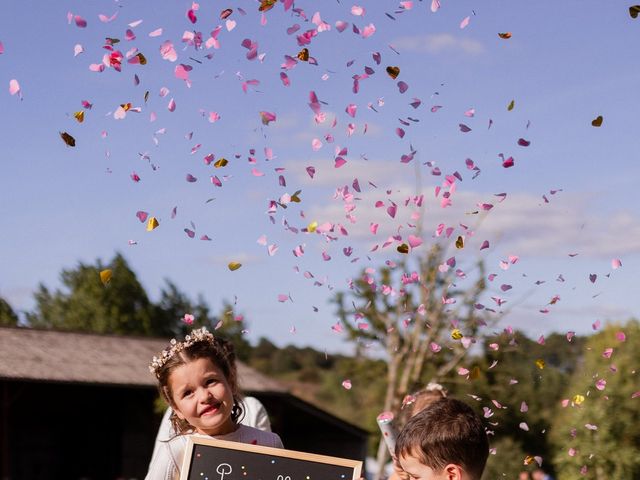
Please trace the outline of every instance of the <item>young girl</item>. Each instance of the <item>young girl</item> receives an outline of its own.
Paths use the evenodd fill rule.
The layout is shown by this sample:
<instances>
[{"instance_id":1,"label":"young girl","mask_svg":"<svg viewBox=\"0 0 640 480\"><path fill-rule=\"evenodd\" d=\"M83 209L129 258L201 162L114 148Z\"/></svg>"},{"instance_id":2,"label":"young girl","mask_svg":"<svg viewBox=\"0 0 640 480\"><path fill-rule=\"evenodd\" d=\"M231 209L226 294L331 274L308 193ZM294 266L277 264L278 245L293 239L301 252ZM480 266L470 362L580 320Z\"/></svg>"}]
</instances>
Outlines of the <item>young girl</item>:
<instances>
[{"instance_id":1,"label":"young girl","mask_svg":"<svg viewBox=\"0 0 640 480\"><path fill-rule=\"evenodd\" d=\"M282 442L276 434L239 424L243 414L238 386L234 351L231 343L213 335L204 328L192 331L181 343L173 339L169 348L161 353L160 357L154 357L149 368L158 380L160 392L173 410L171 421L177 435L161 445L153 454L146 480L174 480L179 478L188 435L201 435L231 441L283 448Z\"/></svg>"}]
</instances>

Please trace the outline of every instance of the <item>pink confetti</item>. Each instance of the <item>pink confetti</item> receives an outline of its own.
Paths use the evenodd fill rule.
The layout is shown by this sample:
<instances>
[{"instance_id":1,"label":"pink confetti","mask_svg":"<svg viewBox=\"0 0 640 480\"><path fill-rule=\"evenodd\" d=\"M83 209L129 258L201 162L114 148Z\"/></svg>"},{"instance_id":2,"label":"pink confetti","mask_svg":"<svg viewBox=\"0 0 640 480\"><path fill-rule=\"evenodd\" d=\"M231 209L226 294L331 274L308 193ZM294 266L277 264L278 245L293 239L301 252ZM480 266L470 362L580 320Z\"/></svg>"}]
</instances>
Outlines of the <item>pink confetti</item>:
<instances>
[{"instance_id":1,"label":"pink confetti","mask_svg":"<svg viewBox=\"0 0 640 480\"><path fill-rule=\"evenodd\" d=\"M12 95L20 94L21 90L19 83L16 79L12 79L9 83L9 93Z\"/></svg>"},{"instance_id":2,"label":"pink confetti","mask_svg":"<svg viewBox=\"0 0 640 480\"><path fill-rule=\"evenodd\" d=\"M460 29L462 29L466 28L469 24L470 20L470 16L466 16L461 22L459 26Z\"/></svg>"},{"instance_id":3,"label":"pink confetti","mask_svg":"<svg viewBox=\"0 0 640 480\"><path fill-rule=\"evenodd\" d=\"M520 408L520 412L525 413L528 411L528 406L526 402L522 400Z\"/></svg>"},{"instance_id":4,"label":"pink confetti","mask_svg":"<svg viewBox=\"0 0 640 480\"><path fill-rule=\"evenodd\" d=\"M78 15L75 15L74 17L74 21L77 27L78 26L80 28L86 28L87 26L87 22L85 19Z\"/></svg>"},{"instance_id":5,"label":"pink confetti","mask_svg":"<svg viewBox=\"0 0 640 480\"><path fill-rule=\"evenodd\" d=\"M595 384L596 388L600 391L603 391L606 387L606 383L607 383L605 379L599 379Z\"/></svg>"},{"instance_id":6,"label":"pink confetti","mask_svg":"<svg viewBox=\"0 0 640 480\"><path fill-rule=\"evenodd\" d=\"M161 28L159 28L149 33L148 36L153 38L156 37L157 37L163 34L163 29Z\"/></svg>"},{"instance_id":7,"label":"pink confetti","mask_svg":"<svg viewBox=\"0 0 640 480\"><path fill-rule=\"evenodd\" d=\"M401 94L405 93L408 89L409 88L408 84L403 81L399 81L397 84L399 91Z\"/></svg>"},{"instance_id":8,"label":"pink confetti","mask_svg":"<svg viewBox=\"0 0 640 480\"><path fill-rule=\"evenodd\" d=\"M524 139L525 138L520 138L517 143L518 143L519 146L527 147L529 146L531 142Z\"/></svg>"},{"instance_id":9,"label":"pink confetti","mask_svg":"<svg viewBox=\"0 0 640 480\"><path fill-rule=\"evenodd\" d=\"M631 395L632 400L634 398L636 398L640 397L640 391L637 391L635 392Z\"/></svg>"},{"instance_id":10,"label":"pink confetti","mask_svg":"<svg viewBox=\"0 0 640 480\"><path fill-rule=\"evenodd\" d=\"M263 125L269 125L270 122L275 121L276 121L276 116L274 113L263 111L259 112Z\"/></svg>"},{"instance_id":11,"label":"pink confetti","mask_svg":"<svg viewBox=\"0 0 640 480\"><path fill-rule=\"evenodd\" d=\"M160 47L160 52L163 59L173 62L177 61L177 54L171 41L167 40Z\"/></svg>"},{"instance_id":12,"label":"pink confetti","mask_svg":"<svg viewBox=\"0 0 640 480\"><path fill-rule=\"evenodd\" d=\"M342 387L346 389L346 390L350 390L352 388L352 384L350 380L348 379L347 379L342 382Z\"/></svg>"},{"instance_id":13,"label":"pink confetti","mask_svg":"<svg viewBox=\"0 0 640 480\"><path fill-rule=\"evenodd\" d=\"M76 44L74 47L74 57L76 57L85 51L82 45L80 44Z\"/></svg>"},{"instance_id":14,"label":"pink confetti","mask_svg":"<svg viewBox=\"0 0 640 480\"><path fill-rule=\"evenodd\" d=\"M345 110L347 114L353 118L355 118L357 107L355 104L349 104L346 108Z\"/></svg>"},{"instance_id":15,"label":"pink confetti","mask_svg":"<svg viewBox=\"0 0 640 480\"><path fill-rule=\"evenodd\" d=\"M529 431L529 427L527 423L526 422L522 422L519 424L519 428L525 431Z\"/></svg>"},{"instance_id":16,"label":"pink confetti","mask_svg":"<svg viewBox=\"0 0 640 480\"><path fill-rule=\"evenodd\" d=\"M99 14L98 16L100 21L104 23L108 23L116 19L118 14L118 12L116 12L111 16L109 17L103 14Z\"/></svg>"},{"instance_id":17,"label":"pink confetti","mask_svg":"<svg viewBox=\"0 0 640 480\"><path fill-rule=\"evenodd\" d=\"M419 237L417 237L413 235L409 235L407 240L411 248L415 248L419 246L423 243L423 240Z\"/></svg>"},{"instance_id":18,"label":"pink confetti","mask_svg":"<svg viewBox=\"0 0 640 480\"><path fill-rule=\"evenodd\" d=\"M490 247L490 244L488 240L484 240L481 245L480 250L482 250L486 249Z\"/></svg>"},{"instance_id":19,"label":"pink confetti","mask_svg":"<svg viewBox=\"0 0 640 480\"><path fill-rule=\"evenodd\" d=\"M622 265L622 263L620 259L612 259L611 264L612 269L615 269L613 270L620 268Z\"/></svg>"},{"instance_id":20,"label":"pink confetti","mask_svg":"<svg viewBox=\"0 0 640 480\"><path fill-rule=\"evenodd\" d=\"M278 294L277 299L278 297L278 302L284 303L285 302L288 300L289 300L289 295L285 294Z\"/></svg>"},{"instance_id":21,"label":"pink confetti","mask_svg":"<svg viewBox=\"0 0 640 480\"><path fill-rule=\"evenodd\" d=\"M438 11L440 9L441 5L439 0L432 0L430 10L434 13Z\"/></svg>"},{"instance_id":22,"label":"pink confetti","mask_svg":"<svg viewBox=\"0 0 640 480\"><path fill-rule=\"evenodd\" d=\"M170 112L174 112L176 108L176 104L173 98L169 101L169 102L167 107Z\"/></svg>"},{"instance_id":23,"label":"pink confetti","mask_svg":"<svg viewBox=\"0 0 640 480\"><path fill-rule=\"evenodd\" d=\"M365 14L365 10L364 8L360 6L355 5L351 7L351 11L352 15L357 16L362 16Z\"/></svg>"},{"instance_id":24,"label":"pink confetti","mask_svg":"<svg viewBox=\"0 0 640 480\"><path fill-rule=\"evenodd\" d=\"M188 325L192 325L193 324L195 319L194 315L190 314L185 314L183 318L183 322Z\"/></svg>"},{"instance_id":25,"label":"pink confetti","mask_svg":"<svg viewBox=\"0 0 640 480\"><path fill-rule=\"evenodd\" d=\"M144 211L138 211L137 213L136 211L136 216L139 220L142 224L143 223L147 220L148 216L148 213Z\"/></svg>"},{"instance_id":26,"label":"pink confetti","mask_svg":"<svg viewBox=\"0 0 640 480\"><path fill-rule=\"evenodd\" d=\"M470 132L472 129L466 125L461 123L460 125L459 123L459 128L461 132L466 133Z\"/></svg>"},{"instance_id":27,"label":"pink confetti","mask_svg":"<svg viewBox=\"0 0 640 480\"><path fill-rule=\"evenodd\" d=\"M502 166L505 168L509 168L514 166L515 162L512 156L503 161Z\"/></svg>"},{"instance_id":28,"label":"pink confetti","mask_svg":"<svg viewBox=\"0 0 640 480\"><path fill-rule=\"evenodd\" d=\"M348 28L349 24L350 23L342 21L338 20L340 21L336 21L335 25L336 29L339 33L341 33Z\"/></svg>"},{"instance_id":29,"label":"pink confetti","mask_svg":"<svg viewBox=\"0 0 640 480\"><path fill-rule=\"evenodd\" d=\"M626 340L626 336L624 332L620 331L616 333L616 339L621 342L625 342Z\"/></svg>"},{"instance_id":30,"label":"pink confetti","mask_svg":"<svg viewBox=\"0 0 640 480\"><path fill-rule=\"evenodd\" d=\"M0 40L0 54L3 54L4 52L4 46L2 42Z\"/></svg>"},{"instance_id":31,"label":"pink confetti","mask_svg":"<svg viewBox=\"0 0 640 480\"><path fill-rule=\"evenodd\" d=\"M364 27L362 31L362 36L363 38L367 38L371 36L376 32L376 28L374 24L373 23Z\"/></svg>"},{"instance_id":32,"label":"pink confetti","mask_svg":"<svg viewBox=\"0 0 640 480\"><path fill-rule=\"evenodd\" d=\"M611 358L612 355L614 350L613 348L606 348L602 354L603 358L607 358L607 359Z\"/></svg>"},{"instance_id":33,"label":"pink confetti","mask_svg":"<svg viewBox=\"0 0 640 480\"><path fill-rule=\"evenodd\" d=\"M591 283L595 283L597 279L597 275L595 274L590 274L589 277L589 279Z\"/></svg>"}]
</instances>

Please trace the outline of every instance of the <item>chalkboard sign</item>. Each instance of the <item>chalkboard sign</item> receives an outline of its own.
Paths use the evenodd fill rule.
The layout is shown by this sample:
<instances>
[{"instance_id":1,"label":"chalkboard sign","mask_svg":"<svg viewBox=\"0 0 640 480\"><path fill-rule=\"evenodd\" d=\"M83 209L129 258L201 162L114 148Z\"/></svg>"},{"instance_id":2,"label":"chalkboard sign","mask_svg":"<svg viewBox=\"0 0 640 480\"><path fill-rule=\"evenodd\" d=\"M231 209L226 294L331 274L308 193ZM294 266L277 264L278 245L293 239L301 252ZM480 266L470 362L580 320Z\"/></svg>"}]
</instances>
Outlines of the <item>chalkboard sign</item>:
<instances>
[{"instance_id":1,"label":"chalkboard sign","mask_svg":"<svg viewBox=\"0 0 640 480\"><path fill-rule=\"evenodd\" d=\"M242 443L195 437L189 437L181 473L180 480L358 480L361 476L362 462L353 460Z\"/></svg>"}]
</instances>

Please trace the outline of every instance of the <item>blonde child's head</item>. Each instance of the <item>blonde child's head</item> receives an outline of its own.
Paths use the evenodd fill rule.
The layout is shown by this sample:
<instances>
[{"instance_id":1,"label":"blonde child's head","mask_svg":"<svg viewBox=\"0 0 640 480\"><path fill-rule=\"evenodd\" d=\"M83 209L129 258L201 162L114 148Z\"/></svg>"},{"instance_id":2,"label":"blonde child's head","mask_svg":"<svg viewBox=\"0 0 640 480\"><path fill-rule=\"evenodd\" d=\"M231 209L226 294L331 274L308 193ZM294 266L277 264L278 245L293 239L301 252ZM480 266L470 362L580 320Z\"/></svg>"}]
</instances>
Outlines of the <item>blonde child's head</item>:
<instances>
[{"instance_id":1,"label":"blonde child's head","mask_svg":"<svg viewBox=\"0 0 640 480\"><path fill-rule=\"evenodd\" d=\"M179 434L201 430L199 420L195 411L203 409L194 405L199 402L204 405L208 397L216 397L210 393L209 383L218 382L224 390L224 395L229 400L220 402L226 409L219 410L228 414L232 423L237 423L242 416L241 397L238 385L234 348L232 343L222 338L214 336L204 328L192 331L181 343L173 339L168 348L161 353L159 357L154 357L150 367L151 372L157 377L159 392L172 408L171 422L175 431ZM184 400L190 396L200 395L200 398L194 398L193 416L184 407Z\"/></svg>"}]
</instances>

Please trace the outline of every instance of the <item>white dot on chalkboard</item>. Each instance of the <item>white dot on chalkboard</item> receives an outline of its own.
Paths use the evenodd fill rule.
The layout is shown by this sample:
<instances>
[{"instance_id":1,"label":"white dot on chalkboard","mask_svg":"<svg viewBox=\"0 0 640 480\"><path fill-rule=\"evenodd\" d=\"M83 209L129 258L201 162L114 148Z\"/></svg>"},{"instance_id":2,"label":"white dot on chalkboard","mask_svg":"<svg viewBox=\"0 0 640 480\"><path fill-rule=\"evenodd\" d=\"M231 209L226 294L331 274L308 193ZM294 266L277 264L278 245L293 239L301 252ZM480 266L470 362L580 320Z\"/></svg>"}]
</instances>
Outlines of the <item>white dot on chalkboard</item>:
<instances>
[{"instance_id":1,"label":"white dot on chalkboard","mask_svg":"<svg viewBox=\"0 0 640 480\"><path fill-rule=\"evenodd\" d=\"M275 464L275 460L272 459L271 462L273 464Z\"/></svg>"},{"instance_id":2,"label":"white dot on chalkboard","mask_svg":"<svg viewBox=\"0 0 640 480\"><path fill-rule=\"evenodd\" d=\"M246 476L247 474L247 472L243 472L243 475Z\"/></svg>"},{"instance_id":3,"label":"white dot on chalkboard","mask_svg":"<svg viewBox=\"0 0 640 480\"><path fill-rule=\"evenodd\" d=\"M197 453L196 456L199 457L202 455L199 453Z\"/></svg>"}]
</instances>

